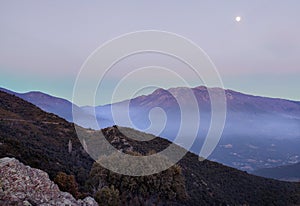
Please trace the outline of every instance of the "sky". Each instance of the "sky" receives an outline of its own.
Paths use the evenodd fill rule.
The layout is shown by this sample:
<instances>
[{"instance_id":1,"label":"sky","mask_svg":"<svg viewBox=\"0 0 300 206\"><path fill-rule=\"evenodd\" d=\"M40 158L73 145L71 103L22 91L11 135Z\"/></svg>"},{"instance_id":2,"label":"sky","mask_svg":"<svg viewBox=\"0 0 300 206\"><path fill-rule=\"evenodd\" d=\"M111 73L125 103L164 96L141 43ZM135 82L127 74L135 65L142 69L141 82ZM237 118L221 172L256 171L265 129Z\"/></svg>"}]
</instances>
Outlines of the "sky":
<instances>
[{"instance_id":1,"label":"sky","mask_svg":"<svg viewBox=\"0 0 300 206\"><path fill-rule=\"evenodd\" d=\"M185 2L181 1L104 1L54 0L43 1L35 0L20 1L14 0L0 0L0 86L17 92L40 91L71 100L75 81L81 67L90 54L101 45L110 40L126 33L142 30L158 30L170 32L186 37L203 49L215 65L221 77L225 88L256 95L283 98L300 101L300 11L300 1L294 0L230 0L226 1L206 0L201 0ZM170 67L179 68L180 64L173 60L158 55L147 56L130 58L115 66L115 74L123 68L161 64ZM97 104L105 104L110 100L103 96L97 95ZM165 83L168 76L161 75L155 77ZM76 103L80 105L89 104L85 100L83 91L83 98ZM106 80L107 87L115 80L111 77ZM120 98L130 98L129 94L125 92ZM240 22L234 21L237 16L242 17Z\"/></svg>"}]
</instances>

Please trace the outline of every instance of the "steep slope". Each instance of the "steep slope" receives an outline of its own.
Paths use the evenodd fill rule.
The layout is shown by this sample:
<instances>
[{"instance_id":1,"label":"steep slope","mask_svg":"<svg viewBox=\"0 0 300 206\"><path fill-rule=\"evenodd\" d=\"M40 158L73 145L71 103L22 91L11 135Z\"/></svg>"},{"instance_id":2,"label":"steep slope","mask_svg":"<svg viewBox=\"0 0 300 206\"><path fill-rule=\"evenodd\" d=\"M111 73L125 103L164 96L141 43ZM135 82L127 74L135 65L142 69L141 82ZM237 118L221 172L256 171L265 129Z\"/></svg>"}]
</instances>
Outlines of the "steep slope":
<instances>
[{"instance_id":1,"label":"steep slope","mask_svg":"<svg viewBox=\"0 0 300 206\"><path fill-rule=\"evenodd\" d=\"M83 186L93 162L93 161L84 150L76 135L74 126L63 119L53 114L47 113L43 111L34 105L20 98L0 91L0 157L14 157L26 164L46 171L52 180L58 172L66 172L64 173L75 175L78 182Z\"/></svg>"},{"instance_id":2,"label":"steep slope","mask_svg":"<svg viewBox=\"0 0 300 206\"><path fill-rule=\"evenodd\" d=\"M200 162L195 154L188 152L186 156L179 161L178 164L182 169L182 174L184 175L186 183L185 187L189 198L185 200L178 201L177 203L184 205L295 205L300 204L300 184L296 183L292 183L282 182L270 179L254 176L244 172L213 162L206 160ZM126 136L120 132L119 127L114 126L103 130L103 133L107 139L111 142L113 146L124 151L129 148L130 151L137 152L141 154L146 154L152 151L162 151L172 143L170 141L157 137L149 141L136 141L131 138ZM131 137L145 137L146 134L125 127L126 130L126 134L130 134ZM117 189L118 185L111 184ZM123 127L121 131L125 131Z\"/></svg>"},{"instance_id":3,"label":"steep slope","mask_svg":"<svg viewBox=\"0 0 300 206\"><path fill-rule=\"evenodd\" d=\"M41 92L29 92L27 93L21 94L17 94L17 96L37 106L43 110L47 112L53 113L58 115L63 118L71 122L72 122L72 107L76 108L74 109L80 112L80 108L76 105L73 104L69 101L62 98L54 97L47 94L45 94Z\"/></svg>"},{"instance_id":4,"label":"steep slope","mask_svg":"<svg viewBox=\"0 0 300 206\"><path fill-rule=\"evenodd\" d=\"M0 91L3 91L7 93L12 94L25 100L35 105L45 111L51 113L55 114L65 119L70 122L74 121L73 120L72 115L72 107L74 107L75 111L80 112L83 114L83 112L80 107L76 106L78 105L73 104L69 101L62 98L56 97L40 92L35 91L24 93L19 93L2 88L0 88Z\"/></svg>"},{"instance_id":5,"label":"steep slope","mask_svg":"<svg viewBox=\"0 0 300 206\"><path fill-rule=\"evenodd\" d=\"M297 164L286 165L273 168L266 168L257 170L253 172L253 174L269 178L277 179L281 180L294 181L299 181L300 179L300 163L295 163Z\"/></svg>"}]
</instances>

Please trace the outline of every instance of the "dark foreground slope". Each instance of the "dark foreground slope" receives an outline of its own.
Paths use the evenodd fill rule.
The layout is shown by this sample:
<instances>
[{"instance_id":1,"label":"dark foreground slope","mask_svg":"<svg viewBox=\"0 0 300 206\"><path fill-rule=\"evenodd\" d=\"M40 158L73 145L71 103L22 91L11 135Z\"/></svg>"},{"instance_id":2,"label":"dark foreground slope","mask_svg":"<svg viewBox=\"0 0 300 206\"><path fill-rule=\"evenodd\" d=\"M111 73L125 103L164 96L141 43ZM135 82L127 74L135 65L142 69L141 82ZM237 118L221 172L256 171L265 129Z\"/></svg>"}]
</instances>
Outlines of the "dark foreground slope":
<instances>
[{"instance_id":1,"label":"dark foreground slope","mask_svg":"<svg viewBox=\"0 0 300 206\"><path fill-rule=\"evenodd\" d=\"M180 202L185 205L300 205L300 183L289 183L255 176L208 160L199 161L197 156L195 154L188 152L186 156L178 163L182 169L182 174L184 175L186 183L185 187L189 197L186 201ZM148 142L137 142L124 136L118 129L118 127L104 129L103 132L110 141L115 136L122 137L126 140L125 142L132 146L134 150L142 154L147 154L150 150L161 151L170 145L170 141L160 138L156 138ZM144 136L145 134L131 129L127 129L126 134L131 134L135 136ZM122 148L122 145L113 145L118 148Z\"/></svg>"},{"instance_id":2,"label":"dark foreground slope","mask_svg":"<svg viewBox=\"0 0 300 206\"><path fill-rule=\"evenodd\" d=\"M35 106L15 96L0 91L0 157L15 157L24 163L36 168L39 168L49 173L52 179L61 171L75 176L80 186L85 189L85 180L90 179L88 174L92 167L93 161L85 152L78 139L75 132L74 125L69 123L55 115L44 112ZM176 201L180 205L287 205L300 205L300 185L297 183L289 183L257 177L217 163L209 161L199 161L197 156L188 152L186 156L178 163L181 168L185 183L184 188L187 194L186 199ZM112 145L119 149L131 148L132 152L137 152L141 154L145 154L153 151L160 151L167 147L171 142L158 137L148 142L141 142L135 141L125 136L119 131L118 127L111 127L101 131L109 141L114 141L116 137L126 140L113 143ZM145 134L129 129L128 136L144 136ZM98 133L89 129L88 134ZM175 204L175 201L170 201L168 204ZM73 147L68 146L70 141ZM109 185L115 185L111 182L108 182ZM146 186L151 189L151 184ZM124 177L119 180L123 181Z\"/></svg>"},{"instance_id":3,"label":"dark foreground slope","mask_svg":"<svg viewBox=\"0 0 300 206\"><path fill-rule=\"evenodd\" d=\"M24 93L19 93L5 89L6 88L0 88L0 91L6 92L7 93L12 94L25 100L37 106L43 110L47 112L53 113L67 120L67 121L72 122L72 106L79 113L81 109L76 105L65 99L49 95L41 92L35 91L28 92Z\"/></svg>"},{"instance_id":4,"label":"dark foreground slope","mask_svg":"<svg viewBox=\"0 0 300 206\"><path fill-rule=\"evenodd\" d=\"M77 181L84 186L84 182L88 175L93 161L84 150L76 135L74 126L63 119L53 114L47 113L32 104L12 95L0 91L0 157L14 157L21 161L27 165L44 170L49 174L52 180L58 172L63 172L77 176ZM69 149L69 144L72 145Z\"/></svg>"}]
</instances>

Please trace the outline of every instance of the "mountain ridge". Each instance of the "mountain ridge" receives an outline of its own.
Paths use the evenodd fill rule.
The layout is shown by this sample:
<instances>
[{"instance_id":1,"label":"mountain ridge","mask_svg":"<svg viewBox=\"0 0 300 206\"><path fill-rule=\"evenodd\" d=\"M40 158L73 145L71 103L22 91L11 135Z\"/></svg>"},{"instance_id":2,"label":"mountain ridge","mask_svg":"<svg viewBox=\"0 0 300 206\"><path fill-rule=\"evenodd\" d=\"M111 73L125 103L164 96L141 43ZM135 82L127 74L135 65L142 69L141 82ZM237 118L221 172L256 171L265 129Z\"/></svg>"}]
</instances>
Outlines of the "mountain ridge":
<instances>
[{"instance_id":1,"label":"mountain ridge","mask_svg":"<svg viewBox=\"0 0 300 206\"><path fill-rule=\"evenodd\" d=\"M215 151L210 158L211 159L242 170L252 171L261 168L270 167L274 167L289 163L291 158L300 157L300 151L295 147L300 146L300 102L293 101L275 98L268 98L246 94L226 89L225 93L227 100L227 114L225 126L221 140ZM129 102L130 110L130 116L136 129L143 130L151 124L149 117L149 113L153 108L158 107L166 111L167 119L167 123L159 136L166 138L172 141L177 134L180 123L180 110L179 105L176 100L168 90L159 88L150 94L141 96L111 105L107 105L94 107L81 107L74 111L82 118L76 123L86 128L104 128L112 126L116 124L111 113L111 107L114 106L117 112L124 110L124 106ZM190 150L198 155L209 128L211 116L211 108L209 95L206 86L199 86L192 89L195 95L199 105L201 123L199 132L193 145ZM56 102L47 101L51 106L44 110L58 115L72 122L72 110L71 105L67 106L53 104ZM180 96L184 93L185 87L169 88ZM162 119L159 113L153 113L154 123ZM95 108L98 124L94 121L93 116ZM121 118L119 125L133 127L126 123L122 124ZM35 101L26 99L37 105ZM225 146L231 144L231 149ZM185 135L189 137L188 130ZM215 88L217 91L221 88Z\"/></svg>"},{"instance_id":2,"label":"mountain ridge","mask_svg":"<svg viewBox=\"0 0 300 206\"><path fill-rule=\"evenodd\" d=\"M63 100L75 105L75 106L83 108L86 107L90 107L90 105L79 106L73 103L69 100L63 97L61 97L49 94L41 91L37 91L33 90L34 91L20 92L16 92L12 90L2 87L0 87L0 91L3 91L10 94L18 95L22 96L22 95L37 94L48 96L52 98L57 99ZM296 100L279 97L273 97L255 94L251 94L246 92L237 91L232 89L224 89L217 87L212 87L209 89L221 89L225 91L232 92L236 94L244 95L246 96L253 97L264 98L272 100L282 100L292 102L298 104L300 104L300 100ZM189 89L207 89L207 87L205 86L203 86L199 85L201 86L191 87L192 88L186 87L174 87L166 89L162 88L159 88L153 91L152 93L148 94L144 94L137 97L134 98L143 97L153 94L156 90L162 90L166 91L174 89L188 88ZM112 103L114 104L121 103L121 102L133 100L131 99L127 99ZM102 106L111 105L108 103L104 104L100 104L96 106Z\"/></svg>"}]
</instances>

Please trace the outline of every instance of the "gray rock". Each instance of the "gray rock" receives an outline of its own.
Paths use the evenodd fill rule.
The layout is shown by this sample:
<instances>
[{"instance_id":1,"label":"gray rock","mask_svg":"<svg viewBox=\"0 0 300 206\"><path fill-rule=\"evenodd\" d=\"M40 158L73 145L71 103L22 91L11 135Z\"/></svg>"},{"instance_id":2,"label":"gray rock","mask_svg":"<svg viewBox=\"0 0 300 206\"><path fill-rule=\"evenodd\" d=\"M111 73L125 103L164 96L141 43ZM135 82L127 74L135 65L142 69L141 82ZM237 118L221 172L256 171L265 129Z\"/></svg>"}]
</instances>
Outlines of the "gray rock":
<instances>
[{"instance_id":1,"label":"gray rock","mask_svg":"<svg viewBox=\"0 0 300 206\"><path fill-rule=\"evenodd\" d=\"M77 200L69 193L60 191L57 185L49 179L49 177L47 173L41 170L32 168L21 163L17 160L13 158L2 158L0 161L0 205L22 205L31 206L29 205L51 206L56 205L83 206L96 206L98 205L94 199L90 197L86 197L85 199L81 200Z\"/></svg>"}]
</instances>

